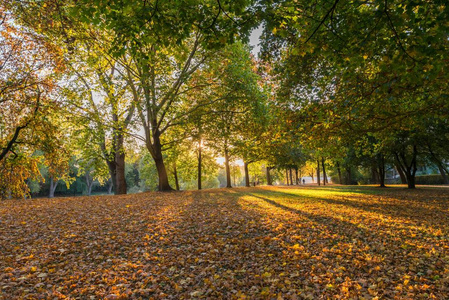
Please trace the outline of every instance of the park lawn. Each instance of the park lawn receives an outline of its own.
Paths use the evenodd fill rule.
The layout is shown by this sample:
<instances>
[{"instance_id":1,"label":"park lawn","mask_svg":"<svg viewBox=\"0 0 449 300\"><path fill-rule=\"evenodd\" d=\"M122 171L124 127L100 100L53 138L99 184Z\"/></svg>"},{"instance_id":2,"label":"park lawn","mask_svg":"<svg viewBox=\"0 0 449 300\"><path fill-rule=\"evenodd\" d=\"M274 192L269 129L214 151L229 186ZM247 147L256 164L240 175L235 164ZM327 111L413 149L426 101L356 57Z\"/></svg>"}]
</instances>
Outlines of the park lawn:
<instances>
[{"instance_id":1,"label":"park lawn","mask_svg":"<svg viewBox=\"0 0 449 300\"><path fill-rule=\"evenodd\" d=\"M449 299L449 188L419 188L413 191L400 187L391 188L326 186L322 187L271 187L220 189L188 192L159 193L155 192L120 196L99 196L55 199L9 200L0 202L0 299L147 299L156 298L181 299L186 298L261 299L376 299Z\"/></svg>"}]
</instances>

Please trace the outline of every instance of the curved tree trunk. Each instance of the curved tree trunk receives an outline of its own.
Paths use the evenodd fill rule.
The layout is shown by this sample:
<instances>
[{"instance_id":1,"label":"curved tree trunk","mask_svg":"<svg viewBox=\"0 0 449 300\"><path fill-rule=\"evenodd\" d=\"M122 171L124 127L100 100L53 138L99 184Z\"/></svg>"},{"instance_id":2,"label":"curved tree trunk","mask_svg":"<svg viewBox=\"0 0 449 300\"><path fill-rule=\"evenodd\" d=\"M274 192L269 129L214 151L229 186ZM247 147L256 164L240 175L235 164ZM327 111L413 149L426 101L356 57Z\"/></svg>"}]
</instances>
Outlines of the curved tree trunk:
<instances>
[{"instance_id":1,"label":"curved tree trunk","mask_svg":"<svg viewBox=\"0 0 449 300\"><path fill-rule=\"evenodd\" d=\"M394 163L396 171L399 173L402 185L403 184L407 184L407 179L401 167L400 168L400 164L395 158L395 163Z\"/></svg>"},{"instance_id":2,"label":"curved tree trunk","mask_svg":"<svg viewBox=\"0 0 449 300\"><path fill-rule=\"evenodd\" d=\"M54 181L53 177L50 177L50 183L49 198L53 198L54 196L55 191L58 185L58 182L60 181Z\"/></svg>"}]
</instances>

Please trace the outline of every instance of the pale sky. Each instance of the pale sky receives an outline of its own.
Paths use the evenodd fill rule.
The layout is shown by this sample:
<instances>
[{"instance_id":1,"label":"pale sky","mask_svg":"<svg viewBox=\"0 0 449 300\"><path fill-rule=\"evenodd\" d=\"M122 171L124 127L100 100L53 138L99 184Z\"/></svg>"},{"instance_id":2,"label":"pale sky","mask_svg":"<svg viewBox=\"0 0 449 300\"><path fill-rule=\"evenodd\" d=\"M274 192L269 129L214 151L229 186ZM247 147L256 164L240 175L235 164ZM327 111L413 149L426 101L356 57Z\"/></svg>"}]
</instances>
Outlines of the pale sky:
<instances>
[{"instance_id":1,"label":"pale sky","mask_svg":"<svg viewBox=\"0 0 449 300\"><path fill-rule=\"evenodd\" d=\"M262 33L263 29L263 27L261 24L259 27L253 30L250 36L250 45L253 46L252 52L255 57L258 57L258 54L260 50L260 46L259 45L260 41L260 37Z\"/></svg>"}]
</instances>

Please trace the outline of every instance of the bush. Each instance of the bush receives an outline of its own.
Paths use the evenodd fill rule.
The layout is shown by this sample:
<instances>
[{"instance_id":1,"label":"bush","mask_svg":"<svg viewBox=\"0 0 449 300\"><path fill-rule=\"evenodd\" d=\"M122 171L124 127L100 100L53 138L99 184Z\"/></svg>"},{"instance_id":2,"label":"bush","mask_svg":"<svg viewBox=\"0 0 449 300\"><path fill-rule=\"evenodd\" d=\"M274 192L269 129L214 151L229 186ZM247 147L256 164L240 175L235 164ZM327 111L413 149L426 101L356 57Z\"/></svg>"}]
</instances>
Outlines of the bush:
<instances>
[{"instance_id":1,"label":"bush","mask_svg":"<svg viewBox=\"0 0 449 300\"><path fill-rule=\"evenodd\" d=\"M415 182L416 184L433 185L444 184L444 182L443 177L439 174L435 174L437 175L428 175L416 176Z\"/></svg>"}]
</instances>

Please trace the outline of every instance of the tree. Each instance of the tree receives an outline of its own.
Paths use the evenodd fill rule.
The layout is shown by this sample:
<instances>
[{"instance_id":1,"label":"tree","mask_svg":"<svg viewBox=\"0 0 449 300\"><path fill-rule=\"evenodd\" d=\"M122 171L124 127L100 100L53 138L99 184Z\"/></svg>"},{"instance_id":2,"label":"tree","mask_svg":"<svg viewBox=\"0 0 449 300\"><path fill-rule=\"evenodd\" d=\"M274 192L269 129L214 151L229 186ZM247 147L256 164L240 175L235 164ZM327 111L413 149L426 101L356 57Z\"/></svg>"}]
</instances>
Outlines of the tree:
<instances>
[{"instance_id":1,"label":"tree","mask_svg":"<svg viewBox=\"0 0 449 300\"><path fill-rule=\"evenodd\" d=\"M38 179L40 175L37 166L41 158L32 156L33 152L40 147L44 147L48 150L58 148L58 141L53 140L52 134L59 130L52 122L51 114L57 110L57 105L54 100L55 82L60 73L64 70L59 51L34 31L19 25L14 18L7 2L1 2L0 7L0 29L1 33L0 40L0 158L0 192L3 196L22 196L27 194L29 188L24 181L28 178Z\"/></svg>"},{"instance_id":2,"label":"tree","mask_svg":"<svg viewBox=\"0 0 449 300\"><path fill-rule=\"evenodd\" d=\"M98 2L83 1L72 12L87 23L95 23L101 28L108 28L113 32L115 47L113 52L115 56L127 56L126 74L141 125L144 129L145 145L155 162L159 179L159 191L171 190L162 151L161 138L166 131L190 112L179 111L179 106L183 104L181 95L188 93L186 84L194 73L199 69L210 54L208 50L232 40L235 33L242 27L234 20L229 18L229 14L234 14L240 18L246 15L247 1L220 2L212 1L197 1L191 2L177 1L173 3L153 1L145 2L131 0L125 1ZM114 8L120 6L119 10Z\"/></svg>"}]
</instances>

